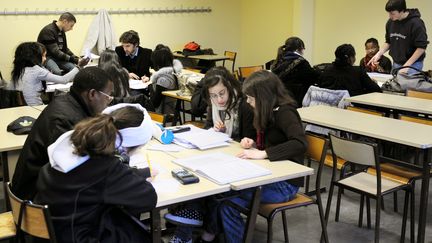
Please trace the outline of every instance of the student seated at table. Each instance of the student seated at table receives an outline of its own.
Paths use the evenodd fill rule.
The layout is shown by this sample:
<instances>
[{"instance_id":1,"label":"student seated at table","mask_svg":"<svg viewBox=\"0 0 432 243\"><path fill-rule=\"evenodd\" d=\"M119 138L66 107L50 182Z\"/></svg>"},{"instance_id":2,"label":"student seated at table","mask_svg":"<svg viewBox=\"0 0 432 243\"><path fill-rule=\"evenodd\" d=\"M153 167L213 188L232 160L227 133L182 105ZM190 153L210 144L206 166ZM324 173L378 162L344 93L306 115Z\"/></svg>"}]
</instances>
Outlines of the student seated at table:
<instances>
[{"instance_id":1,"label":"student seated at table","mask_svg":"<svg viewBox=\"0 0 432 243\"><path fill-rule=\"evenodd\" d=\"M174 114L175 110L176 103L176 99L164 96L161 92L168 90L176 90L179 86L176 74L177 75L182 71L183 67L180 61L173 58L173 55L169 47L162 44L158 44L155 48L151 56L153 65L156 72L151 75L150 81L153 86L153 91L151 94L151 99L154 106L157 112L165 114Z\"/></svg>"},{"instance_id":2,"label":"student seated at table","mask_svg":"<svg viewBox=\"0 0 432 243\"><path fill-rule=\"evenodd\" d=\"M111 79L114 85L113 96L114 98L111 104L126 103L136 103L140 104L145 108L150 111L154 111L153 105L150 99L146 95L142 94L131 94L129 83L129 78L127 70L120 65L118 56L115 51L111 50L106 50L100 54L100 58L98 63L98 67L107 72Z\"/></svg>"},{"instance_id":3,"label":"student seated at table","mask_svg":"<svg viewBox=\"0 0 432 243\"><path fill-rule=\"evenodd\" d=\"M127 162L127 155L132 149L145 144L152 138L153 124L146 110L138 104L119 104L106 109L99 115L79 122L72 131L66 132L47 148L50 162L41 168L37 184L38 191L34 201L40 204L48 204L58 242L150 242L147 232L140 227L131 217L154 208L157 202L157 195L153 186L146 180L158 174L148 168L142 169L130 168ZM120 151L125 151L119 156L115 155Z\"/></svg>"},{"instance_id":4,"label":"student seated at table","mask_svg":"<svg viewBox=\"0 0 432 243\"><path fill-rule=\"evenodd\" d=\"M373 81L369 77L366 72L361 70L359 66L352 66L355 62L355 55L356 55L354 47L350 44L343 44L338 46L335 52L335 61L321 73L319 84L320 87L335 90L347 90L351 96L354 96L374 92L382 92L379 86Z\"/></svg>"},{"instance_id":5,"label":"student seated at table","mask_svg":"<svg viewBox=\"0 0 432 243\"><path fill-rule=\"evenodd\" d=\"M47 60L45 64L46 68L56 75L61 75L62 71L68 72L74 68L78 64L84 62L83 66L86 65L90 59L89 58L81 59L77 56L68 48L66 36L65 32L72 30L76 22L75 16L69 12L65 12L60 16L58 21L54 21L43 28L39 33L37 40L38 42L43 44L47 49Z\"/></svg>"},{"instance_id":6,"label":"student seated at table","mask_svg":"<svg viewBox=\"0 0 432 243\"><path fill-rule=\"evenodd\" d=\"M151 49L140 47L140 39L137 31L130 30L125 32L120 36L119 41L121 42L121 46L118 46L114 49L119 57L121 65L128 70L130 79L141 79L145 81L150 77L150 67L152 67L151 57L152 53Z\"/></svg>"},{"instance_id":7,"label":"student seated at table","mask_svg":"<svg viewBox=\"0 0 432 243\"><path fill-rule=\"evenodd\" d=\"M79 70L78 66L76 66L69 72L63 76L53 74L43 66L46 60L46 54L47 52L45 46L37 42L23 42L16 49L13 64L13 69L11 73L13 84L12 88L23 92L23 95L27 105L42 105L43 102L40 96L42 91L44 90L42 81L58 83L66 83L72 81ZM85 60L78 63L80 67L85 66L87 62Z\"/></svg>"},{"instance_id":8,"label":"student seated at table","mask_svg":"<svg viewBox=\"0 0 432 243\"><path fill-rule=\"evenodd\" d=\"M214 67L207 72L205 76L201 81L203 88L202 94L208 105L208 111L206 124L206 128L213 129L218 132L222 132L227 134L232 138L237 141L244 137L256 137L256 132L253 126L253 112L250 106L246 102L245 96L243 95L239 81L224 67ZM204 218L205 231L201 237L201 242L213 241L215 237L220 231L218 217L218 208L220 203L211 198L207 199L185 205L183 209L165 215L165 218L169 221L183 226L178 226L175 233L170 242L192 242L192 227L201 226Z\"/></svg>"},{"instance_id":9,"label":"student seated at table","mask_svg":"<svg viewBox=\"0 0 432 243\"><path fill-rule=\"evenodd\" d=\"M289 37L283 46L279 47L276 59L270 70L280 78L287 89L295 99L300 108L302 105L302 101L309 87L317 82L320 73L311 67L308 61L303 56L305 48L304 42L299 37Z\"/></svg>"},{"instance_id":10,"label":"student seated at table","mask_svg":"<svg viewBox=\"0 0 432 243\"><path fill-rule=\"evenodd\" d=\"M385 73L390 74L392 68L392 64L391 60L383 55L380 58L376 63L373 62L369 63L369 62L375 55L379 50L380 48L379 44L377 39L373 38L369 38L365 43L365 49L366 53L365 57L360 60L360 67L363 71L370 72L374 72Z\"/></svg>"},{"instance_id":11,"label":"student seated at table","mask_svg":"<svg viewBox=\"0 0 432 243\"><path fill-rule=\"evenodd\" d=\"M127 69L123 68L119 61L119 58L116 52L112 50L106 50L101 53L100 58L98 63L98 67L105 71L111 78L113 82L114 86L113 97L128 97L130 92L129 87L129 75Z\"/></svg>"},{"instance_id":12,"label":"student seated at table","mask_svg":"<svg viewBox=\"0 0 432 243\"><path fill-rule=\"evenodd\" d=\"M96 67L90 67L80 70L75 77L74 82L67 94L56 97L50 103L42 112L34 123L31 131L26 140L17 162L12 181L12 190L19 198L32 200L36 192L36 183L40 168L49 162L47 151L47 147L56 141L58 137L65 132L73 129L73 126L83 119L96 115L106 108L113 98L110 94L113 92L113 85L109 77L106 72Z\"/></svg>"},{"instance_id":13,"label":"student seated at table","mask_svg":"<svg viewBox=\"0 0 432 243\"><path fill-rule=\"evenodd\" d=\"M288 160L303 164L304 154L307 148L307 143L300 117L296 109L295 101L289 96L287 91L283 88L283 84L276 75L264 70L254 73L246 79L243 85L243 92L247 98L246 102L254 109L254 117L253 124L257 132L257 137L244 137L239 144L245 149L237 156L243 159L267 159L271 161ZM303 185L303 177L291 180L272 183L263 186L261 194L261 203L277 203L289 201L293 199L298 191L299 187ZM220 215L227 243L235 243L243 241L244 233L244 222L239 211L225 203L220 206ZM242 191L239 196L229 200L241 206L246 207L250 205L254 188Z\"/></svg>"}]
</instances>

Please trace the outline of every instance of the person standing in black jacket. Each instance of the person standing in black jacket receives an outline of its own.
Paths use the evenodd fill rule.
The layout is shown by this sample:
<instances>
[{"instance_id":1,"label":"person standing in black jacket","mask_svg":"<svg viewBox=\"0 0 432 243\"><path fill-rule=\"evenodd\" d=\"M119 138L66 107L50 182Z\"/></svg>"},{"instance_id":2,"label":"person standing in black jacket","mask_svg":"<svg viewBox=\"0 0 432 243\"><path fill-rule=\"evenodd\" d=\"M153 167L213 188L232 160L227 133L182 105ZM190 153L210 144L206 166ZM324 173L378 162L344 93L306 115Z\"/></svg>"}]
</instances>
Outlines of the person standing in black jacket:
<instances>
[{"instance_id":1,"label":"person standing in black jacket","mask_svg":"<svg viewBox=\"0 0 432 243\"><path fill-rule=\"evenodd\" d=\"M118 104L104 110L102 114L84 120L78 123L73 130L65 133L57 139L55 143L48 147L50 163L42 167L37 183L38 192L34 201L40 204L48 204L58 242L150 242L148 235L131 217L152 209L156 206L157 196L153 187L146 179L156 176L155 170L130 168L123 157L116 157L117 150L124 151L122 156L126 156L133 148L147 143L151 138L154 125L146 110L138 104Z\"/></svg>"},{"instance_id":2,"label":"person standing in black jacket","mask_svg":"<svg viewBox=\"0 0 432 243\"><path fill-rule=\"evenodd\" d=\"M370 78L364 70L361 70L359 66L353 66L356 60L354 55L356 55L354 47L350 44L344 44L339 46L338 46L335 52L335 61L321 73L319 84L321 88L336 90L347 90L351 96L354 96L374 92L382 92L379 86L373 81Z\"/></svg>"},{"instance_id":3,"label":"person standing in black jacket","mask_svg":"<svg viewBox=\"0 0 432 243\"><path fill-rule=\"evenodd\" d=\"M425 25L418 9L407 9L405 0L388 0L385 9L389 14L389 19L386 24L385 42L379 51L368 63L376 64L384 53L390 50L390 55L393 60L393 69L403 66L412 66L422 71L426 48L429 43L427 36ZM410 74L418 72L412 69L402 69L398 72Z\"/></svg>"},{"instance_id":4,"label":"person standing in black jacket","mask_svg":"<svg viewBox=\"0 0 432 243\"><path fill-rule=\"evenodd\" d=\"M153 67L151 59L152 54L152 50L147 48L140 47L140 39L137 31L130 30L125 32L120 36L119 41L121 42L121 46L116 46L115 50L118 56L123 67L127 69L129 73L129 78L139 80L148 81L150 74L150 67Z\"/></svg>"},{"instance_id":5,"label":"person standing in black jacket","mask_svg":"<svg viewBox=\"0 0 432 243\"><path fill-rule=\"evenodd\" d=\"M75 124L84 119L95 115L99 113L108 106L113 97L109 95L113 92L113 84L108 75L102 70L96 67L89 67L79 71L75 78L69 93L55 98L42 112L35 122L30 133L27 138L19 156L12 181L12 190L19 198L32 200L36 192L36 183L40 168L49 162L47 151L48 146L56 141L57 138L65 132L71 130Z\"/></svg>"},{"instance_id":6,"label":"person standing in black jacket","mask_svg":"<svg viewBox=\"0 0 432 243\"><path fill-rule=\"evenodd\" d=\"M319 77L319 72L312 68L308 61L302 56L305 49L304 41L297 37L289 37L283 46L279 47L277 57L270 70L277 75L284 84L286 88L291 94L296 101L298 106L301 107L303 99L309 87L317 82Z\"/></svg>"}]
</instances>

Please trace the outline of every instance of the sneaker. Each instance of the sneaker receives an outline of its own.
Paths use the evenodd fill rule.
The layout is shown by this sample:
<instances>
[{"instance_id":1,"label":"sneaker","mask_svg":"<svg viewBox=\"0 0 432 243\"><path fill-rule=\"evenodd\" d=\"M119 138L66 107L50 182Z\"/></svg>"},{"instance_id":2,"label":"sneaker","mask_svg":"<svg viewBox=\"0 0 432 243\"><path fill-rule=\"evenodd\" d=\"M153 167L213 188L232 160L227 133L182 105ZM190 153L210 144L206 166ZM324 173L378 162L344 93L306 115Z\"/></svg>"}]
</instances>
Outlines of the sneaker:
<instances>
[{"instance_id":1,"label":"sneaker","mask_svg":"<svg viewBox=\"0 0 432 243\"><path fill-rule=\"evenodd\" d=\"M182 209L175 212L165 214L164 218L168 221L172 223L177 225L190 226L199 227L203 225L203 217L202 213L198 212L197 210L191 209Z\"/></svg>"},{"instance_id":2,"label":"sneaker","mask_svg":"<svg viewBox=\"0 0 432 243\"><path fill-rule=\"evenodd\" d=\"M170 240L169 243L192 243L192 239L186 240L184 240L174 235Z\"/></svg>"}]
</instances>

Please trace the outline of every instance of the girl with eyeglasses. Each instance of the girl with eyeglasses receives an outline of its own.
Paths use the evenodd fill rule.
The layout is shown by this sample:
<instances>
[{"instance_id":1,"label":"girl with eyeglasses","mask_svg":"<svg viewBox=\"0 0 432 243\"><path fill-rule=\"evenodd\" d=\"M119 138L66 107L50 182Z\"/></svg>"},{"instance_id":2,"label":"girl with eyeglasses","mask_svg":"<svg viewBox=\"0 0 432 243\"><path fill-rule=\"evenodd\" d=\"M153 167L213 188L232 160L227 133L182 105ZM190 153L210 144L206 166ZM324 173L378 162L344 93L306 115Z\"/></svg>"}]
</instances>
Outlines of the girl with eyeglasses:
<instances>
[{"instance_id":1,"label":"girl with eyeglasses","mask_svg":"<svg viewBox=\"0 0 432 243\"><path fill-rule=\"evenodd\" d=\"M246 103L246 99L241 89L241 85L225 67L214 67L207 72L204 78L200 81L203 85L201 90L203 98L208 102L207 118L205 128L212 129L218 132L223 132L229 135L233 139L237 141L244 137L256 137L256 131L253 125L253 111L250 106ZM165 215L166 220L177 225L176 231L170 242L175 243L192 242L192 231L193 227L204 225L204 231L198 242L212 242L220 231L219 224L218 210L220 202L210 197L203 200L199 200L185 205L180 209Z\"/></svg>"},{"instance_id":2,"label":"girl with eyeglasses","mask_svg":"<svg viewBox=\"0 0 432 243\"><path fill-rule=\"evenodd\" d=\"M264 70L254 73L246 79L243 85L243 91L247 98L247 103L254 109L254 117L253 124L257 132L257 137L245 137L241 140L240 144L245 150L237 156L243 159L267 159L271 161L286 160L290 160L303 165L304 154L307 148L307 143L298 111L297 113L295 102L288 94L279 78L274 74ZM292 200L295 196L299 188L303 183L303 177L291 180L276 182L262 186L261 197L261 203L279 203ZM226 204L221 204L220 209L221 220L224 230L227 243L242 242L244 231L244 222L238 210ZM253 189L248 189L241 192L240 195L230 200L235 203L241 206L246 207L251 204Z\"/></svg>"}]
</instances>

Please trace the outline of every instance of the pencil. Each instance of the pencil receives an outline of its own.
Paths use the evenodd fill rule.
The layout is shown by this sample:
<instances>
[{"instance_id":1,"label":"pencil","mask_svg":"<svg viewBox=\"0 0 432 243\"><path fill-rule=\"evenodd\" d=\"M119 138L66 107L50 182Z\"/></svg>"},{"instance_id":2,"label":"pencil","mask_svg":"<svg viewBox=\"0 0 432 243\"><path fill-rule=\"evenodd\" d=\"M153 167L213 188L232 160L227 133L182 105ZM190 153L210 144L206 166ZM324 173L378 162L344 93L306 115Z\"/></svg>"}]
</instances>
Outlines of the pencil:
<instances>
[{"instance_id":1,"label":"pencil","mask_svg":"<svg viewBox=\"0 0 432 243\"><path fill-rule=\"evenodd\" d=\"M150 173L152 180L154 179L152 173L152 168L148 153L146 153L146 157Z\"/></svg>"}]
</instances>

